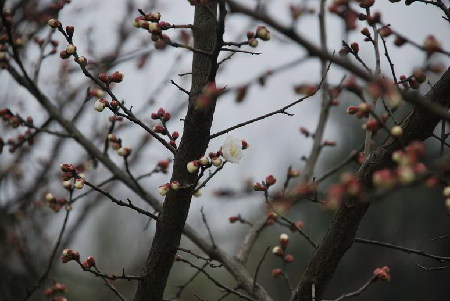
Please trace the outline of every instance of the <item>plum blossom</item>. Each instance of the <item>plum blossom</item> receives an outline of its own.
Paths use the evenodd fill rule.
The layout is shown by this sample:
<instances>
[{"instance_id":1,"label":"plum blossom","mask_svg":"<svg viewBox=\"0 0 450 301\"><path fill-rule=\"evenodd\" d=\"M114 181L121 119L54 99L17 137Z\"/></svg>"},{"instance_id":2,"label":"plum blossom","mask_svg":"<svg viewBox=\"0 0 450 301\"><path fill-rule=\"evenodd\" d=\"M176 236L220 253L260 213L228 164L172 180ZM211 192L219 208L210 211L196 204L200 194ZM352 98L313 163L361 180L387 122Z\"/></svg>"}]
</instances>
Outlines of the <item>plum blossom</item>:
<instances>
[{"instance_id":1,"label":"plum blossom","mask_svg":"<svg viewBox=\"0 0 450 301\"><path fill-rule=\"evenodd\" d=\"M221 150L224 158L229 162L234 163L239 163L242 157L242 143L241 139L232 136L228 136L223 145Z\"/></svg>"}]
</instances>

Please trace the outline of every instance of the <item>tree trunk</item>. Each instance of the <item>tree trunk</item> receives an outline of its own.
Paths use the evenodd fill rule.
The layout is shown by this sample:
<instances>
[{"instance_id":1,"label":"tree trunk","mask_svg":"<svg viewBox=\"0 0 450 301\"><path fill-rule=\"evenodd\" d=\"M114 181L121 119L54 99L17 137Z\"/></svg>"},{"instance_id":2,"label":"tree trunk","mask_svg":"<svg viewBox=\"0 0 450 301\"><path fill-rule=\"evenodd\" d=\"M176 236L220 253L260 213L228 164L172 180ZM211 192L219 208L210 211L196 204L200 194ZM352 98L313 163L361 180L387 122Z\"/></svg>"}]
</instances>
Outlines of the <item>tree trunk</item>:
<instances>
[{"instance_id":1,"label":"tree trunk","mask_svg":"<svg viewBox=\"0 0 450 301\"><path fill-rule=\"evenodd\" d=\"M140 281L134 301L152 300L153 301L162 300L164 291L167 281L181 237L189 209L194 187L176 190L170 190L165 199L162 211L159 215L156 227L156 232L142 275L144 279ZM188 162L198 159L204 154L208 146L211 126L215 107L215 100L205 108L196 106L197 99L204 87L210 82L214 81L217 67L216 55L210 56L196 52L193 54L192 73L192 82L188 110L184 123L184 129L180 145L174 159L173 171L171 181L175 180L180 182L183 186L194 184L198 174L190 174L186 167ZM214 52L218 42L217 33L217 3L213 2L206 5L197 5L195 9L194 28L193 26L194 48L210 53Z\"/></svg>"}]
</instances>

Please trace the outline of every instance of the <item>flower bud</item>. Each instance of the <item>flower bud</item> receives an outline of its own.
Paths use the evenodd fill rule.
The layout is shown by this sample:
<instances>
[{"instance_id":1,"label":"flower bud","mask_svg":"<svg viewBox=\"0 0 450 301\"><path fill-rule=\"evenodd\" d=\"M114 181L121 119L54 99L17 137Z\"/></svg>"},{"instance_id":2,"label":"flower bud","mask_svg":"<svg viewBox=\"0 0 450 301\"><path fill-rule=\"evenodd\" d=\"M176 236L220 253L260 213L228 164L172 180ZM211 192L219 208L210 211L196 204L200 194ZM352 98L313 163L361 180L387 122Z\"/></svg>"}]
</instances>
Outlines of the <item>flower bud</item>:
<instances>
[{"instance_id":1,"label":"flower bud","mask_svg":"<svg viewBox=\"0 0 450 301\"><path fill-rule=\"evenodd\" d=\"M52 19L48 20L48 25L53 28L59 28L57 27L61 26L61 22L59 20L55 19Z\"/></svg>"},{"instance_id":2,"label":"flower bud","mask_svg":"<svg viewBox=\"0 0 450 301\"><path fill-rule=\"evenodd\" d=\"M293 255L289 254L287 254L284 258L284 262L289 263L293 261L294 261L294 259Z\"/></svg>"},{"instance_id":3,"label":"flower bud","mask_svg":"<svg viewBox=\"0 0 450 301\"><path fill-rule=\"evenodd\" d=\"M124 74L118 71L116 71L108 77L108 80L111 82L119 83L123 80L124 76Z\"/></svg>"},{"instance_id":4,"label":"flower bud","mask_svg":"<svg viewBox=\"0 0 450 301\"><path fill-rule=\"evenodd\" d=\"M282 270L279 268L275 269L272 270L272 275L274 278L278 277L282 274Z\"/></svg>"},{"instance_id":5,"label":"flower bud","mask_svg":"<svg viewBox=\"0 0 450 301\"><path fill-rule=\"evenodd\" d=\"M162 120L165 122L169 121L171 117L170 113L166 112L162 117Z\"/></svg>"},{"instance_id":6,"label":"flower bud","mask_svg":"<svg viewBox=\"0 0 450 301\"><path fill-rule=\"evenodd\" d=\"M199 168L199 164L198 160L196 160L189 162L187 165L187 169L189 173L193 173L197 172L198 168Z\"/></svg>"},{"instance_id":7,"label":"flower bud","mask_svg":"<svg viewBox=\"0 0 450 301\"><path fill-rule=\"evenodd\" d=\"M205 156L202 156L198 161L200 165L205 166L209 165L210 163L209 157Z\"/></svg>"},{"instance_id":8,"label":"flower bud","mask_svg":"<svg viewBox=\"0 0 450 301\"><path fill-rule=\"evenodd\" d=\"M166 130L164 127L164 126L159 125L155 125L153 128L153 131L157 133L164 134L165 134Z\"/></svg>"},{"instance_id":9,"label":"flower bud","mask_svg":"<svg viewBox=\"0 0 450 301\"><path fill-rule=\"evenodd\" d=\"M265 26L258 26L256 30L256 37L262 39L260 40L266 41L270 40L270 33Z\"/></svg>"},{"instance_id":10,"label":"flower bud","mask_svg":"<svg viewBox=\"0 0 450 301\"><path fill-rule=\"evenodd\" d=\"M211 160L212 165L216 167L220 167L222 164L222 159L218 157L213 157Z\"/></svg>"},{"instance_id":11,"label":"flower bud","mask_svg":"<svg viewBox=\"0 0 450 301\"><path fill-rule=\"evenodd\" d=\"M171 185L167 183L158 187L158 191L160 195L164 196L168 193L171 186Z\"/></svg>"},{"instance_id":12,"label":"flower bud","mask_svg":"<svg viewBox=\"0 0 450 301\"><path fill-rule=\"evenodd\" d=\"M100 73L98 76L99 79L104 83L109 83L109 79L107 74L103 72L104 73Z\"/></svg>"},{"instance_id":13,"label":"flower bud","mask_svg":"<svg viewBox=\"0 0 450 301\"><path fill-rule=\"evenodd\" d=\"M94 102L94 109L99 112L101 112L107 107L108 103L106 99L102 98L100 98Z\"/></svg>"},{"instance_id":14,"label":"flower bud","mask_svg":"<svg viewBox=\"0 0 450 301\"><path fill-rule=\"evenodd\" d=\"M277 256L283 256L284 254L284 253L283 249L279 246L275 246L272 250L272 253Z\"/></svg>"},{"instance_id":15,"label":"flower bud","mask_svg":"<svg viewBox=\"0 0 450 301\"><path fill-rule=\"evenodd\" d=\"M288 245L289 241L289 236L287 234L283 233L284 234L281 234L279 238L279 242L281 246L286 247Z\"/></svg>"},{"instance_id":16,"label":"flower bud","mask_svg":"<svg viewBox=\"0 0 450 301\"><path fill-rule=\"evenodd\" d=\"M119 156L126 157L127 157L131 154L132 150L133 149L129 146L125 146L127 147L123 147L119 148L117 152Z\"/></svg>"},{"instance_id":17,"label":"flower bud","mask_svg":"<svg viewBox=\"0 0 450 301\"><path fill-rule=\"evenodd\" d=\"M403 134L403 130L401 126L395 126L393 127L392 127L390 132L392 136L397 138L402 136Z\"/></svg>"},{"instance_id":18,"label":"flower bud","mask_svg":"<svg viewBox=\"0 0 450 301\"><path fill-rule=\"evenodd\" d=\"M350 46L353 52L357 54L359 51L359 44L356 42L352 42Z\"/></svg>"},{"instance_id":19,"label":"flower bud","mask_svg":"<svg viewBox=\"0 0 450 301\"><path fill-rule=\"evenodd\" d=\"M200 197L202 195L202 191L201 190L197 190L194 194L195 197Z\"/></svg>"},{"instance_id":20,"label":"flower bud","mask_svg":"<svg viewBox=\"0 0 450 301\"><path fill-rule=\"evenodd\" d=\"M239 217L237 216L230 216L229 218L229 222L232 223L234 223L239 220Z\"/></svg>"},{"instance_id":21,"label":"flower bud","mask_svg":"<svg viewBox=\"0 0 450 301\"><path fill-rule=\"evenodd\" d=\"M450 197L450 186L446 186L443 190L443 195L446 197Z\"/></svg>"},{"instance_id":22,"label":"flower bud","mask_svg":"<svg viewBox=\"0 0 450 301\"><path fill-rule=\"evenodd\" d=\"M170 184L171 189L175 190L175 191L179 189L181 186L179 182L177 181L172 181Z\"/></svg>"},{"instance_id":23,"label":"flower bud","mask_svg":"<svg viewBox=\"0 0 450 301\"><path fill-rule=\"evenodd\" d=\"M75 45L69 44L66 48L66 52L69 54L73 54L76 53L77 47Z\"/></svg>"},{"instance_id":24,"label":"flower bud","mask_svg":"<svg viewBox=\"0 0 450 301\"><path fill-rule=\"evenodd\" d=\"M84 185L85 180L82 178L76 178L74 182L74 187L77 189L81 189L85 186Z\"/></svg>"},{"instance_id":25,"label":"flower bud","mask_svg":"<svg viewBox=\"0 0 450 301\"><path fill-rule=\"evenodd\" d=\"M266 177L265 182L267 187L274 185L276 182L276 178L272 175L270 175Z\"/></svg>"}]
</instances>

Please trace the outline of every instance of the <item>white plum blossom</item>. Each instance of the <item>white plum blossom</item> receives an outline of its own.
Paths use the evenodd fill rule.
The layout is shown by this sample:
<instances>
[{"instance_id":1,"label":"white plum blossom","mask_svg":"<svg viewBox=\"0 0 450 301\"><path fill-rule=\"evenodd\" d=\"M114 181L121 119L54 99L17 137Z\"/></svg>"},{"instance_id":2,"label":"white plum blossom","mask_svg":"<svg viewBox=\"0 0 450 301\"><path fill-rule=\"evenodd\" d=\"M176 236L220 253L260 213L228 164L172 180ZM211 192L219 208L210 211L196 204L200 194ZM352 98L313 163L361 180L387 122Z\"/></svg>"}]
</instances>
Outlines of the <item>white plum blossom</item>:
<instances>
[{"instance_id":1,"label":"white plum blossom","mask_svg":"<svg viewBox=\"0 0 450 301\"><path fill-rule=\"evenodd\" d=\"M228 136L223 145L221 150L224 158L229 162L234 163L239 163L242 157L243 152L242 149L242 143L241 139L232 136Z\"/></svg>"}]
</instances>

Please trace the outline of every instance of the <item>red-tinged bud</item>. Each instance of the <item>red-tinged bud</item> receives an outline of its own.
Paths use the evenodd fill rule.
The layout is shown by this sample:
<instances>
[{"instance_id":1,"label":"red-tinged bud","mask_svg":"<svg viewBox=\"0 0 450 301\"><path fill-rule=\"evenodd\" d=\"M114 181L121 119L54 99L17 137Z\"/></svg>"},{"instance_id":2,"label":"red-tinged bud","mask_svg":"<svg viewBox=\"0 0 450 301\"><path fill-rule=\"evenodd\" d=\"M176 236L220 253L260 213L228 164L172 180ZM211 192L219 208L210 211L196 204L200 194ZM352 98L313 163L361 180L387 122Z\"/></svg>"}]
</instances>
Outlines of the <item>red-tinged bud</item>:
<instances>
[{"instance_id":1,"label":"red-tinged bud","mask_svg":"<svg viewBox=\"0 0 450 301\"><path fill-rule=\"evenodd\" d=\"M389 36L393 33L391 28L388 26L385 26L381 27L378 31L380 35L381 36L385 38Z\"/></svg>"},{"instance_id":2,"label":"red-tinged bud","mask_svg":"<svg viewBox=\"0 0 450 301\"><path fill-rule=\"evenodd\" d=\"M286 248L289 242L289 236L287 234L283 233L284 234L281 234L279 238L279 242L282 247Z\"/></svg>"},{"instance_id":3,"label":"red-tinged bud","mask_svg":"<svg viewBox=\"0 0 450 301\"><path fill-rule=\"evenodd\" d=\"M91 267L87 261L83 261L81 264L82 268L85 270L89 270Z\"/></svg>"},{"instance_id":4,"label":"red-tinged bud","mask_svg":"<svg viewBox=\"0 0 450 301\"><path fill-rule=\"evenodd\" d=\"M175 141L178 137L179 139L179 133L176 131L175 130L172 134L172 137Z\"/></svg>"},{"instance_id":5,"label":"red-tinged bud","mask_svg":"<svg viewBox=\"0 0 450 301\"><path fill-rule=\"evenodd\" d=\"M74 188L78 189L82 189L84 186L84 182L86 181L82 178L76 178L74 182Z\"/></svg>"},{"instance_id":6,"label":"red-tinged bud","mask_svg":"<svg viewBox=\"0 0 450 301\"><path fill-rule=\"evenodd\" d=\"M300 127L299 129L300 133L307 137L309 137L310 133L308 129L304 127Z\"/></svg>"},{"instance_id":7,"label":"red-tinged bud","mask_svg":"<svg viewBox=\"0 0 450 301\"><path fill-rule=\"evenodd\" d=\"M159 119L159 115L156 113L152 113L151 115L151 119L155 120L158 119Z\"/></svg>"},{"instance_id":8,"label":"red-tinged bud","mask_svg":"<svg viewBox=\"0 0 450 301\"><path fill-rule=\"evenodd\" d=\"M108 76L107 74L103 72L104 73L100 73L98 76L99 79L104 83L109 83Z\"/></svg>"},{"instance_id":9,"label":"red-tinged bud","mask_svg":"<svg viewBox=\"0 0 450 301\"><path fill-rule=\"evenodd\" d=\"M70 38L73 37L74 31L74 27L72 26L66 26L66 32L67 34Z\"/></svg>"},{"instance_id":10,"label":"red-tinged bud","mask_svg":"<svg viewBox=\"0 0 450 301\"><path fill-rule=\"evenodd\" d=\"M352 42L350 46L353 52L357 54L359 51L359 44L356 42Z\"/></svg>"},{"instance_id":11,"label":"red-tinged bud","mask_svg":"<svg viewBox=\"0 0 450 301\"><path fill-rule=\"evenodd\" d=\"M169 146L170 145L175 148L177 147L176 142L174 140L170 140L169 142Z\"/></svg>"},{"instance_id":12,"label":"red-tinged bud","mask_svg":"<svg viewBox=\"0 0 450 301\"><path fill-rule=\"evenodd\" d=\"M87 263L91 266L95 266L96 265L94 257L90 256L86 258Z\"/></svg>"},{"instance_id":13,"label":"red-tinged bud","mask_svg":"<svg viewBox=\"0 0 450 301\"><path fill-rule=\"evenodd\" d=\"M377 278L383 281L389 282L391 278L390 273L389 275L390 270L389 267L385 266L381 268L376 268L373 273Z\"/></svg>"},{"instance_id":14,"label":"red-tinged bud","mask_svg":"<svg viewBox=\"0 0 450 301\"><path fill-rule=\"evenodd\" d=\"M247 34L247 39L250 39L255 37L255 33L252 31L248 31Z\"/></svg>"},{"instance_id":15,"label":"red-tinged bud","mask_svg":"<svg viewBox=\"0 0 450 301\"><path fill-rule=\"evenodd\" d=\"M242 139L241 141L242 145L242 148L243 150L248 149L249 145L247 141Z\"/></svg>"},{"instance_id":16,"label":"red-tinged bud","mask_svg":"<svg viewBox=\"0 0 450 301\"><path fill-rule=\"evenodd\" d=\"M349 106L347 109L347 113L351 115L355 114L359 112L359 106Z\"/></svg>"},{"instance_id":17,"label":"red-tinged bud","mask_svg":"<svg viewBox=\"0 0 450 301\"><path fill-rule=\"evenodd\" d=\"M61 26L61 22L59 20L55 19L52 19L48 20L48 25L53 28L59 28L57 27Z\"/></svg>"},{"instance_id":18,"label":"red-tinged bud","mask_svg":"<svg viewBox=\"0 0 450 301\"><path fill-rule=\"evenodd\" d=\"M61 178L63 181L67 181L71 179L73 177L73 173L69 172L66 172L62 174Z\"/></svg>"},{"instance_id":19,"label":"red-tinged bud","mask_svg":"<svg viewBox=\"0 0 450 301\"><path fill-rule=\"evenodd\" d=\"M426 81L427 78L423 70L421 69L416 69L413 71L413 75L417 82L420 84Z\"/></svg>"},{"instance_id":20,"label":"red-tinged bud","mask_svg":"<svg viewBox=\"0 0 450 301\"><path fill-rule=\"evenodd\" d=\"M157 133L164 134L166 133L166 129L161 125L156 125L153 127L153 131Z\"/></svg>"},{"instance_id":21,"label":"red-tinged bud","mask_svg":"<svg viewBox=\"0 0 450 301\"><path fill-rule=\"evenodd\" d=\"M304 223L301 221L296 221L294 224L297 229L303 229L304 227Z\"/></svg>"},{"instance_id":22,"label":"red-tinged bud","mask_svg":"<svg viewBox=\"0 0 450 301\"><path fill-rule=\"evenodd\" d=\"M175 191L181 188L181 186L179 182L177 181L172 181L170 184L171 189L175 190Z\"/></svg>"},{"instance_id":23,"label":"red-tinged bud","mask_svg":"<svg viewBox=\"0 0 450 301\"><path fill-rule=\"evenodd\" d=\"M165 113L165 110L163 108L159 108L157 112L158 116L163 117Z\"/></svg>"},{"instance_id":24,"label":"red-tinged bud","mask_svg":"<svg viewBox=\"0 0 450 301\"><path fill-rule=\"evenodd\" d=\"M64 164L60 164L60 168L62 172L74 172L75 170L74 166L72 164L62 163Z\"/></svg>"},{"instance_id":25,"label":"red-tinged bud","mask_svg":"<svg viewBox=\"0 0 450 301\"><path fill-rule=\"evenodd\" d=\"M234 223L239 220L239 217L237 216L230 216L229 218L229 222L232 223Z\"/></svg>"},{"instance_id":26,"label":"red-tinged bud","mask_svg":"<svg viewBox=\"0 0 450 301\"><path fill-rule=\"evenodd\" d=\"M266 177L265 182L267 187L269 187L275 184L276 182L276 178L272 175L270 175Z\"/></svg>"},{"instance_id":27,"label":"red-tinged bud","mask_svg":"<svg viewBox=\"0 0 450 301\"><path fill-rule=\"evenodd\" d=\"M258 45L258 40L256 38L252 38L248 40L248 45L251 47L256 48Z\"/></svg>"},{"instance_id":28,"label":"red-tinged bud","mask_svg":"<svg viewBox=\"0 0 450 301\"><path fill-rule=\"evenodd\" d=\"M114 150L119 150L121 147L121 143L119 142L115 142L111 144L111 148Z\"/></svg>"},{"instance_id":29,"label":"red-tinged bud","mask_svg":"<svg viewBox=\"0 0 450 301\"><path fill-rule=\"evenodd\" d=\"M111 82L119 83L123 80L124 76L124 74L118 71L116 71L108 77L108 80Z\"/></svg>"},{"instance_id":30,"label":"red-tinged bud","mask_svg":"<svg viewBox=\"0 0 450 301\"><path fill-rule=\"evenodd\" d=\"M100 98L94 102L94 109L99 112L102 112L108 105L108 103L106 99Z\"/></svg>"},{"instance_id":31,"label":"red-tinged bud","mask_svg":"<svg viewBox=\"0 0 450 301\"><path fill-rule=\"evenodd\" d=\"M132 150L133 149L129 146L125 146L127 147L123 147L119 148L117 152L119 156L126 157L127 157L131 154Z\"/></svg>"},{"instance_id":32,"label":"red-tinged bud","mask_svg":"<svg viewBox=\"0 0 450 301\"><path fill-rule=\"evenodd\" d=\"M174 257L174 260L175 262L180 260L183 258L179 255L177 253Z\"/></svg>"},{"instance_id":33,"label":"red-tinged bud","mask_svg":"<svg viewBox=\"0 0 450 301\"><path fill-rule=\"evenodd\" d=\"M66 292L67 288L67 285L59 283L60 282L56 282L55 284L54 282L52 289L56 292Z\"/></svg>"},{"instance_id":34,"label":"red-tinged bud","mask_svg":"<svg viewBox=\"0 0 450 301\"><path fill-rule=\"evenodd\" d=\"M158 23L160 28L163 30L169 29L171 26L171 24L167 22L163 21Z\"/></svg>"},{"instance_id":35,"label":"red-tinged bud","mask_svg":"<svg viewBox=\"0 0 450 301\"><path fill-rule=\"evenodd\" d=\"M324 146L336 146L337 143L335 142L337 141L325 140L323 143Z\"/></svg>"},{"instance_id":36,"label":"red-tinged bud","mask_svg":"<svg viewBox=\"0 0 450 301\"><path fill-rule=\"evenodd\" d=\"M119 107L120 104L119 103L117 100L112 100L110 103L110 107L115 110Z\"/></svg>"},{"instance_id":37,"label":"red-tinged bud","mask_svg":"<svg viewBox=\"0 0 450 301\"><path fill-rule=\"evenodd\" d=\"M165 196L169 191L171 186L169 185L171 184L167 183L158 187L158 191L161 196Z\"/></svg>"},{"instance_id":38,"label":"red-tinged bud","mask_svg":"<svg viewBox=\"0 0 450 301\"><path fill-rule=\"evenodd\" d=\"M261 184L262 183L256 183L252 185L253 190L256 191L266 191L267 189L267 187L266 186Z\"/></svg>"},{"instance_id":39,"label":"red-tinged bud","mask_svg":"<svg viewBox=\"0 0 450 301\"><path fill-rule=\"evenodd\" d=\"M48 297L49 295L50 297L53 293L54 292L53 289L49 288L48 288L44 290L43 294Z\"/></svg>"},{"instance_id":40,"label":"red-tinged bud","mask_svg":"<svg viewBox=\"0 0 450 301\"><path fill-rule=\"evenodd\" d=\"M71 55L76 53L77 49L78 48L74 45L70 44L66 47L66 52Z\"/></svg>"},{"instance_id":41,"label":"red-tinged bud","mask_svg":"<svg viewBox=\"0 0 450 301\"><path fill-rule=\"evenodd\" d=\"M273 246L272 252L274 255L282 257L280 256L284 256L284 252L283 248L279 246L275 246L274 248Z\"/></svg>"},{"instance_id":42,"label":"red-tinged bud","mask_svg":"<svg viewBox=\"0 0 450 301\"><path fill-rule=\"evenodd\" d=\"M156 13L150 13L145 16L145 19L152 22L159 22L161 17L161 14L158 12L154 12Z\"/></svg>"},{"instance_id":43,"label":"red-tinged bud","mask_svg":"<svg viewBox=\"0 0 450 301\"><path fill-rule=\"evenodd\" d=\"M211 160L212 165L216 167L220 167L221 166L223 161L222 160L222 159L217 157L213 157Z\"/></svg>"},{"instance_id":44,"label":"red-tinged bud","mask_svg":"<svg viewBox=\"0 0 450 301\"><path fill-rule=\"evenodd\" d=\"M365 27L360 31L361 33L362 34L367 37L370 37L371 35L369 29L366 27Z\"/></svg>"},{"instance_id":45,"label":"red-tinged bud","mask_svg":"<svg viewBox=\"0 0 450 301\"><path fill-rule=\"evenodd\" d=\"M436 52L441 51L441 45L433 35L428 35L425 40L423 44L423 47L429 56L430 55Z\"/></svg>"},{"instance_id":46,"label":"red-tinged bud","mask_svg":"<svg viewBox=\"0 0 450 301\"><path fill-rule=\"evenodd\" d=\"M87 57L81 56L77 58L75 58L75 63L76 61L79 65L84 67L87 66L88 62L89 61L85 58Z\"/></svg>"},{"instance_id":47,"label":"red-tinged bud","mask_svg":"<svg viewBox=\"0 0 450 301\"><path fill-rule=\"evenodd\" d=\"M68 301L67 298L66 298L63 296L54 296L52 300L53 301Z\"/></svg>"},{"instance_id":48,"label":"red-tinged bud","mask_svg":"<svg viewBox=\"0 0 450 301\"><path fill-rule=\"evenodd\" d=\"M60 52L60 58L63 59L68 59L71 55L65 50L64 50Z\"/></svg>"},{"instance_id":49,"label":"red-tinged bud","mask_svg":"<svg viewBox=\"0 0 450 301\"><path fill-rule=\"evenodd\" d=\"M273 269L272 272L272 276L275 278L279 277L282 273L282 270L279 268L275 269Z\"/></svg>"},{"instance_id":50,"label":"red-tinged bud","mask_svg":"<svg viewBox=\"0 0 450 301\"><path fill-rule=\"evenodd\" d=\"M367 20L367 15L363 14L364 13L360 13L358 14L358 18L360 21L364 21Z\"/></svg>"},{"instance_id":51,"label":"red-tinged bud","mask_svg":"<svg viewBox=\"0 0 450 301\"><path fill-rule=\"evenodd\" d=\"M394 41L394 45L398 46L399 47L404 45L407 41L405 38L399 35L396 35L396 37Z\"/></svg>"},{"instance_id":52,"label":"red-tinged bud","mask_svg":"<svg viewBox=\"0 0 450 301\"><path fill-rule=\"evenodd\" d=\"M376 25L375 24L380 22L381 18L381 16L380 12L375 12L373 15L369 16L368 15L367 22L368 24L372 26L372 25Z\"/></svg>"},{"instance_id":53,"label":"red-tinged bud","mask_svg":"<svg viewBox=\"0 0 450 301\"><path fill-rule=\"evenodd\" d=\"M362 8L369 8L374 5L375 0L359 0L358 3L359 1L359 6Z\"/></svg>"},{"instance_id":54,"label":"red-tinged bud","mask_svg":"<svg viewBox=\"0 0 450 301\"><path fill-rule=\"evenodd\" d=\"M260 40L266 41L270 40L270 33L265 26L258 26L256 30L256 37L262 39Z\"/></svg>"},{"instance_id":55,"label":"red-tinged bud","mask_svg":"<svg viewBox=\"0 0 450 301\"><path fill-rule=\"evenodd\" d=\"M166 112L162 117L162 120L165 122L169 121L171 117L170 113Z\"/></svg>"},{"instance_id":56,"label":"red-tinged bud","mask_svg":"<svg viewBox=\"0 0 450 301\"><path fill-rule=\"evenodd\" d=\"M205 166L209 165L210 163L209 157L205 156L202 156L198 161L200 165Z\"/></svg>"},{"instance_id":57,"label":"red-tinged bud","mask_svg":"<svg viewBox=\"0 0 450 301\"><path fill-rule=\"evenodd\" d=\"M189 162L187 165L187 169L189 173L193 173L197 172L199 167L199 163L198 160L196 160Z\"/></svg>"},{"instance_id":58,"label":"red-tinged bud","mask_svg":"<svg viewBox=\"0 0 450 301\"><path fill-rule=\"evenodd\" d=\"M294 259L293 255L289 254L287 254L284 258L284 262L289 263L293 262L294 260Z\"/></svg>"},{"instance_id":59,"label":"red-tinged bud","mask_svg":"<svg viewBox=\"0 0 450 301\"><path fill-rule=\"evenodd\" d=\"M170 163L170 161L168 160L162 160L158 162L158 167L162 168L167 169Z\"/></svg>"}]
</instances>

